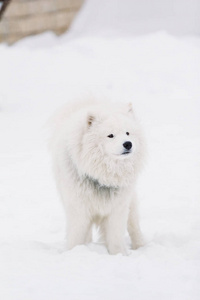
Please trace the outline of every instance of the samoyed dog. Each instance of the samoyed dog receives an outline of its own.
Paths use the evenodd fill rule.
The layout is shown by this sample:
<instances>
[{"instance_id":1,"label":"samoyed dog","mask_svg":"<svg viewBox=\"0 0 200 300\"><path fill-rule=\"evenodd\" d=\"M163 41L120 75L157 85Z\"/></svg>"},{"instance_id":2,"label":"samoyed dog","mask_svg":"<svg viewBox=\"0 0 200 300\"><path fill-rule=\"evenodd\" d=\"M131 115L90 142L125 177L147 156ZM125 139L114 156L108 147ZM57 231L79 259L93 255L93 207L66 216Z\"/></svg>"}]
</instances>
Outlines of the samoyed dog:
<instances>
[{"instance_id":1,"label":"samoyed dog","mask_svg":"<svg viewBox=\"0 0 200 300\"><path fill-rule=\"evenodd\" d=\"M125 243L125 235L127 228L132 242L132 248L135 249L143 245L138 219L135 187L137 178L140 170L143 164L144 156L144 141L140 126L134 115L131 104L120 104L105 102L96 102L90 101L71 103L54 116L53 121L55 126L53 135L50 144L53 160L53 166L57 187L65 209L67 226L67 245L69 250L78 245L92 242L92 228L95 223L98 227L110 254L114 254L121 253L125 255L128 253Z\"/></svg>"}]
</instances>

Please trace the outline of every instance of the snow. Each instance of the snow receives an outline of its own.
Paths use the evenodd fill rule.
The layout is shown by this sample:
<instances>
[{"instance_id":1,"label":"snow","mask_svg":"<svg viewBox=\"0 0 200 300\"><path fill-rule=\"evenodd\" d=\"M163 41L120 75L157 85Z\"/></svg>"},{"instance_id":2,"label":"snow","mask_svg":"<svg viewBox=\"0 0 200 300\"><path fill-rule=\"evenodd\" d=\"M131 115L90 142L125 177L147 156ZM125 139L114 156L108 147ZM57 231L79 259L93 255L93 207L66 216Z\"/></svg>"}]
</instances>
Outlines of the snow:
<instances>
[{"instance_id":1,"label":"snow","mask_svg":"<svg viewBox=\"0 0 200 300\"><path fill-rule=\"evenodd\" d=\"M91 299L140 300L153 299L198 300L200 295L200 222L199 218L200 208L200 137L199 133L200 93L199 77L200 73L200 37L175 37L163 31L137 37L121 33L112 37L97 35L73 35L73 27L71 32L59 38L50 33L25 39L12 47L0 45L0 134L1 138L0 161L0 298L6 300L51 300L60 299L78 300ZM138 183L138 191L140 207L141 225L147 244L142 248L135 250L127 257L120 255L110 256L104 246L96 241L88 246L81 245L70 251L66 251L64 242L65 230L65 219L63 209L57 194L51 170L51 162L46 145L46 133L45 124L52 112L70 99L84 96L94 94L97 98L107 97L115 101L132 102L136 113L142 121L148 144L148 161Z\"/></svg>"}]
</instances>

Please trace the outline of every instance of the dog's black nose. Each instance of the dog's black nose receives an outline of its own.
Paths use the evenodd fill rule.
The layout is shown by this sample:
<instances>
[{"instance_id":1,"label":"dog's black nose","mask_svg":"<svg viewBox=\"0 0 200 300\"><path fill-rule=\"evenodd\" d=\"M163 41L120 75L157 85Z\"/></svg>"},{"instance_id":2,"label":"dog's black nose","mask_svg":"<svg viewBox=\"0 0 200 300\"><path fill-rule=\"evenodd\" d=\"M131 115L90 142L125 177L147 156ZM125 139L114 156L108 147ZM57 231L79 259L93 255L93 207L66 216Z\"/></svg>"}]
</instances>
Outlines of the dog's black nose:
<instances>
[{"instance_id":1,"label":"dog's black nose","mask_svg":"<svg viewBox=\"0 0 200 300\"><path fill-rule=\"evenodd\" d=\"M123 144L123 145L125 149L130 150L132 147L132 143L129 141L128 141Z\"/></svg>"}]
</instances>

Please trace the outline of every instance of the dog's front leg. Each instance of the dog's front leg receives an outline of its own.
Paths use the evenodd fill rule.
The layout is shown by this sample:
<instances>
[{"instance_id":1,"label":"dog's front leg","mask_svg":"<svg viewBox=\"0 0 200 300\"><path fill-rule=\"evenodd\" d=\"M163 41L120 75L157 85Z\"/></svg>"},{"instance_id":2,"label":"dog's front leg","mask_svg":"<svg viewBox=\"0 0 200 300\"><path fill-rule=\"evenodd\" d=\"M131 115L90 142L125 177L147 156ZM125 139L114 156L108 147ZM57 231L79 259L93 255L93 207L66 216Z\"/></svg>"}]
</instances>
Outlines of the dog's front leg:
<instances>
[{"instance_id":1,"label":"dog's front leg","mask_svg":"<svg viewBox=\"0 0 200 300\"><path fill-rule=\"evenodd\" d=\"M129 207L125 206L124 207L120 206L121 207L114 208L111 213L107 218L105 221L105 231L106 243L109 253L112 254L122 253L124 255L128 255L128 252L125 245L125 235L127 224L128 212L128 208Z\"/></svg>"},{"instance_id":2,"label":"dog's front leg","mask_svg":"<svg viewBox=\"0 0 200 300\"><path fill-rule=\"evenodd\" d=\"M91 226L89 219L85 212L80 210L78 213L77 210L72 209L68 211L67 216L67 249L69 250L78 245L84 244L88 242L87 240L88 236L88 232Z\"/></svg>"},{"instance_id":3,"label":"dog's front leg","mask_svg":"<svg viewBox=\"0 0 200 300\"><path fill-rule=\"evenodd\" d=\"M144 245L144 243L142 235L139 224L137 206L136 199L136 195L132 201L131 200L130 207L128 221L128 231L131 239L132 245L132 249L136 249Z\"/></svg>"}]
</instances>

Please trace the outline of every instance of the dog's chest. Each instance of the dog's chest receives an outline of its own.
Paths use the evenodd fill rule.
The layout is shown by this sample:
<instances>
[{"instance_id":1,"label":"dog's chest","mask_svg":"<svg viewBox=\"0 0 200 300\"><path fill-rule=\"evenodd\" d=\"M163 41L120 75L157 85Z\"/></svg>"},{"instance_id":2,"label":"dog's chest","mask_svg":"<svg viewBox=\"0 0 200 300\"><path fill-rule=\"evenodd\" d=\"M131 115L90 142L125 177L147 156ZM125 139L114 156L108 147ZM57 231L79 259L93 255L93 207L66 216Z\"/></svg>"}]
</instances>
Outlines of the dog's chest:
<instances>
[{"instance_id":1,"label":"dog's chest","mask_svg":"<svg viewBox=\"0 0 200 300\"><path fill-rule=\"evenodd\" d=\"M119 188L115 187L102 185L96 180L89 177L85 177L82 182L81 184L84 186L84 190L89 194L100 200L103 199L108 200L108 201L117 196L119 192Z\"/></svg>"},{"instance_id":2,"label":"dog's chest","mask_svg":"<svg viewBox=\"0 0 200 300\"><path fill-rule=\"evenodd\" d=\"M120 192L120 189L115 187L111 187L105 186L100 185L98 181L92 179L87 177L88 178L85 178L81 184L83 189L85 193L85 200L87 203L89 209L89 207L94 211L104 214L111 209L115 201L116 203Z\"/></svg>"}]
</instances>

